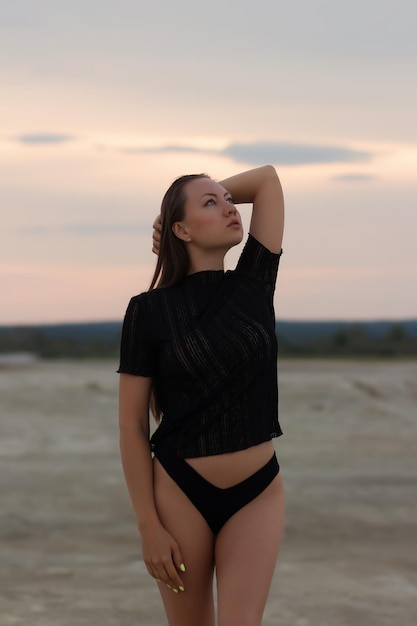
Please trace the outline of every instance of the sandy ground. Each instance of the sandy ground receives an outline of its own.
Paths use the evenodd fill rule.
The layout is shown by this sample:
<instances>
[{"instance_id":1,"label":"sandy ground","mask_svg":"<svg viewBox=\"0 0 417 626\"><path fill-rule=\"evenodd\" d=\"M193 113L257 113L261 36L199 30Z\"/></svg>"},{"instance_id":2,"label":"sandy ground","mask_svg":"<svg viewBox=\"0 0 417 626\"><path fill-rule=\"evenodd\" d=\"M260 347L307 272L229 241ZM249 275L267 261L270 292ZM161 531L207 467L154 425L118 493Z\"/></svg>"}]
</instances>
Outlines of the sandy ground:
<instances>
[{"instance_id":1,"label":"sandy ground","mask_svg":"<svg viewBox=\"0 0 417 626\"><path fill-rule=\"evenodd\" d=\"M280 365L281 420L285 435L276 444L287 487L287 523L285 537L263 622L264 626L415 626L417 615L417 362L383 362L282 361ZM145 571L140 556L140 546L118 459L116 408L117 376L113 362L52 362L0 369L0 626L161 626L166 623L154 584Z\"/></svg>"}]
</instances>

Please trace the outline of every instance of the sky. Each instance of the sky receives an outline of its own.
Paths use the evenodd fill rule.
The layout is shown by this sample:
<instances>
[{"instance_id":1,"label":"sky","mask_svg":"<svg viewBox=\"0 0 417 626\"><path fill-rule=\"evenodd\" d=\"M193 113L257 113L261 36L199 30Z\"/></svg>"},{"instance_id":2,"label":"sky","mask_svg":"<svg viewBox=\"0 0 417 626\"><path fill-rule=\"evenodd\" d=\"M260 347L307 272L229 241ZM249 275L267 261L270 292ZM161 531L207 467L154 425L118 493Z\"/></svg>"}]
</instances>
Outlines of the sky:
<instances>
[{"instance_id":1,"label":"sky","mask_svg":"<svg viewBox=\"0 0 417 626\"><path fill-rule=\"evenodd\" d=\"M275 300L276 317L287 320L348 320L417 318L417 125L414 120L417 109L417 4L412 0L310 0L196 3L191 1L89 0L14 0L0 6L0 324L21 324L121 320L130 297L147 289L156 263L151 250L152 224L167 186L179 175L205 171L217 180L267 162L275 165L283 186L286 206L286 226ZM234 268L241 245L227 254L226 269ZM242 205L240 211L247 230L251 207Z\"/></svg>"}]
</instances>

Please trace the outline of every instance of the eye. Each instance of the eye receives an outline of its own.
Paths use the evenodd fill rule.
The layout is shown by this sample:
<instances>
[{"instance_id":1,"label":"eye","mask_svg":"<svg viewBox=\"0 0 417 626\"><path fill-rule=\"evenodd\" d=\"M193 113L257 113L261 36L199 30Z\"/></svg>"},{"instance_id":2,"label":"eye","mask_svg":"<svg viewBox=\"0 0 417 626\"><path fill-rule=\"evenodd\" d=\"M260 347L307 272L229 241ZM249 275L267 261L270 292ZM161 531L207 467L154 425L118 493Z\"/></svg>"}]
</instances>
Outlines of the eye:
<instances>
[{"instance_id":1,"label":"eye","mask_svg":"<svg viewBox=\"0 0 417 626\"><path fill-rule=\"evenodd\" d=\"M234 202L232 197L231 196L227 198L226 201L233 205L234 205Z\"/></svg>"},{"instance_id":2,"label":"eye","mask_svg":"<svg viewBox=\"0 0 417 626\"><path fill-rule=\"evenodd\" d=\"M204 206L212 206L216 204L214 199L212 198L208 199L205 203Z\"/></svg>"}]
</instances>

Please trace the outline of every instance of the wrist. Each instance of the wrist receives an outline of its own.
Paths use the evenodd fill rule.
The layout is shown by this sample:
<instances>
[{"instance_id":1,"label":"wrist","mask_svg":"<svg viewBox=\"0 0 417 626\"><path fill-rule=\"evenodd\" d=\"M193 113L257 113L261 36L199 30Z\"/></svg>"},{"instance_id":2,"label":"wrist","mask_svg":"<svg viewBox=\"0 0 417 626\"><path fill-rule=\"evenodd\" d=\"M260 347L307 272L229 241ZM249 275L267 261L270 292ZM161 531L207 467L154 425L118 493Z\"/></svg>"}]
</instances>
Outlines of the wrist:
<instances>
[{"instance_id":1,"label":"wrist","mask_svg":"<svg viewBox=\"0 0 417 626\"><path fill-rule=\"evenodd\" d=\"M156 514L148 515L145 517L137 518L137 527L140 533L140 534L144 534L154 529L161 524L160 520L156 512L154 513Z\"/></svg>"}]
</instances>

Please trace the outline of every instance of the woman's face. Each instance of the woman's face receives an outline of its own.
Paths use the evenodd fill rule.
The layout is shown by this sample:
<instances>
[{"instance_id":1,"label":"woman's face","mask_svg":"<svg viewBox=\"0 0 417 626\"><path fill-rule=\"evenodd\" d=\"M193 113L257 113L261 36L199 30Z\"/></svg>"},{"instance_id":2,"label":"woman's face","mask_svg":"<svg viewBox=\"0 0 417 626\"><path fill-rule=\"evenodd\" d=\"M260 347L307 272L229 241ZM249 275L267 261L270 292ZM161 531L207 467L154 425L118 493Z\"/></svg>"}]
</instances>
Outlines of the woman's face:
<instances>
[{"instance_id":1,"label":"woman's face","mask_svg":"<svg viewBox=\"0 0 417 626\"><path fill-rule=\"evenodd\" d=\"M216 248L228 249L242 241L243 232L240 215L235 206L229 192L218 182L205 178L200 178L189 182L185 188L186 199L185 206L185 218L181 223L185 242L189 237L193 243L205 249Z\"/></svg>"}]
</instances>

